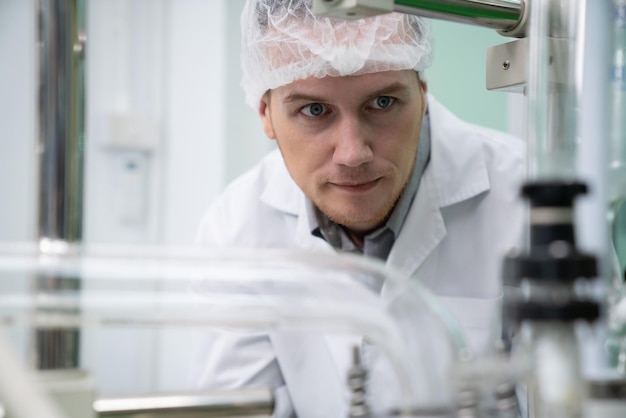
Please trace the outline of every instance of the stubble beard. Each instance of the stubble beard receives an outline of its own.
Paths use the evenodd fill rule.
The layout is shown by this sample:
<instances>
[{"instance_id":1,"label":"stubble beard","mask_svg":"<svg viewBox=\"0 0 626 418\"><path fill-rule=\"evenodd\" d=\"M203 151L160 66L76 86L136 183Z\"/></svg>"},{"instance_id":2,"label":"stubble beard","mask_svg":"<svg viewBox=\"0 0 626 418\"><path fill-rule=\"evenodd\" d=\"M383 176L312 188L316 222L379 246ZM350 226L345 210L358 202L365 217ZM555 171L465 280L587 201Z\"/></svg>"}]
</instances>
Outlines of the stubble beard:
<instances>
[{"instance_id":1,"label":"stubble beard","mask_svg":"<svg viewBox=\"0 0 626 418\"><path fill-rule=\"evenodd\" d=\"M384 224L389 218L406 187L408 183L408 178L400 191L390 198L381 209L368 217L368 208L362 208L358 203L351 205L348 209L340 211L333 211L327 206L332 206L332 202L328 205L321 205L317 202L313 201L320 211L333 222L349 230L362 234L371 232Z\"/></svg>"}]
</instances>

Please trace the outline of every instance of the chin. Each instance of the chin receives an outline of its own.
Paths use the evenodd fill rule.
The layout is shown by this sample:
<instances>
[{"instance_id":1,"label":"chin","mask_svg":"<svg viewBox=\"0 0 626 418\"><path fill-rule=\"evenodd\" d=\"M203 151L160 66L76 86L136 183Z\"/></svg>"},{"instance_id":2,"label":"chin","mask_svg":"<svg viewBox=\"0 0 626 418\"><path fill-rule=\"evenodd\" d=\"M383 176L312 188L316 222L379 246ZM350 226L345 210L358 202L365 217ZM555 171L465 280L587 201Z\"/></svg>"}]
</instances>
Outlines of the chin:
<instances>
[{"instance_id":1,"label":"chin","mask_svg":"<svg viewBox=\"0 0 626 418\"><path fill-rule=\"evenodd\" d=\"M354 211L347 211L340 214L327 215L332 221L347 228L356 232L363 232L372 231L383 223L386 218L384 215L377 216L374 214L369 214L369 216L365 216L362 212L356 210Z\"/></svg>"}]
</instances>

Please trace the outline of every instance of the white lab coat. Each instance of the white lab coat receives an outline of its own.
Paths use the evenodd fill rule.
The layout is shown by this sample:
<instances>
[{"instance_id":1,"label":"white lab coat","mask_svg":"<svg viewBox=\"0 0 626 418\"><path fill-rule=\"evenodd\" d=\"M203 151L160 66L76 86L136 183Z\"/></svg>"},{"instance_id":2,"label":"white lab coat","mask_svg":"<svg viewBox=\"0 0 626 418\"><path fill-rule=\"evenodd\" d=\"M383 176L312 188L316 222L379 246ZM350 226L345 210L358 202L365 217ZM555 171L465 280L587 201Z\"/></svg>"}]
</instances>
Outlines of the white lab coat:
<instances>
[{"instance_id":1,"label":"white lab coat","mask_svg":"<svg viewBox=\"0 0 626 418\"><path fill-rule=\"evenodd\" d=\"M461 121L429 95L428 99L431 129L431 157L404 225L386 262L425 284L456 317L474 348L479 350L486 344L498 325L502 289L500 272L503 255L519 243L523 212L518 190L523 179L523 146L519 139ZM288 416L292 404L299 417L346 417L346 368L337 367L339 361L349 361L348 357L340 359L331 339L318 335L257 334L252 336L225 335L216 340L205 341L198 351L197 382L200 387L232 388L249 384L269 385L275 388L280 410L276 416ZM220 246L297 248L314 251L334 251L325 241L312 235L303 194L289 176L278 151L273 151L251 170L233 182L210 207L203 219L199 233L200 243Z\"/></svg>"}]
</instances>

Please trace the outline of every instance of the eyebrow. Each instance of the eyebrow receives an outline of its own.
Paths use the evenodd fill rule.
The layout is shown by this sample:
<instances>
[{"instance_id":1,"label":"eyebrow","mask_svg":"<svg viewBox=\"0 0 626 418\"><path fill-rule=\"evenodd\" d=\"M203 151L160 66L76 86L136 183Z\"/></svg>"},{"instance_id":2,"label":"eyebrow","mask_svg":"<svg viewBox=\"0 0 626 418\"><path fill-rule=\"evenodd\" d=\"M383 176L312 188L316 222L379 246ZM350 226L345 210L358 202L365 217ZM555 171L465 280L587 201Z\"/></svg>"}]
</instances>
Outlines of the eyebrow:
<instances>
[{"instance_id":1,"label":"eyebrow","mask_svg":"<svg viewBox=\"0 0 626 418\"><path fill-rule=\"evenodd\" d=\"M394 82L390 84L385 86L370 93L365 97L371 98L386 94L394 93L400 91L404 90L408 90L410 88L404 83L398 82ZM328 100L321 96L317 96L313 94L310 94L298 92L293 93L289 94L284 98L283 103L289 103L297 101L324 102Z\"/></svg>"}]
</instances>

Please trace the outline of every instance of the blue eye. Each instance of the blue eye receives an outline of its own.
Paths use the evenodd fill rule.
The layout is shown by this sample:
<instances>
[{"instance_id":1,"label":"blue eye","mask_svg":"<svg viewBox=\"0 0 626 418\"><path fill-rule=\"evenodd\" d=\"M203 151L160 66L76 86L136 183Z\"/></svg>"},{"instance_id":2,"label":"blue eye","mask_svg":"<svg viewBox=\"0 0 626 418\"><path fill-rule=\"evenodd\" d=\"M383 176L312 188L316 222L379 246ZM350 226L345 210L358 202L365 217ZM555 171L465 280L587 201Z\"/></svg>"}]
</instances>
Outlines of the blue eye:
<instances>
[{"instance_id":1,"label":"blue eye","mask_svg":"<svg viewBox=\"0 0 626 418\"><path fill-rule=\"evenodd\" d=\"M309 117L318 117L324 114L326 110L326 106L320 103L312 103L302 108L301 111L303 114Z\"/></svg>"},{"instance_id":2,"label":"blue eye","mask_svg":"<svg viewBox=\"0 0 626 418\"><path fill-rule=\"evenodd\" d=\"M392 105L395 101L395 99L389 96L379 96L374 99L372 103L372 107L376 109L383 109L387 108Z\"/></svg>"}]
</instances>

